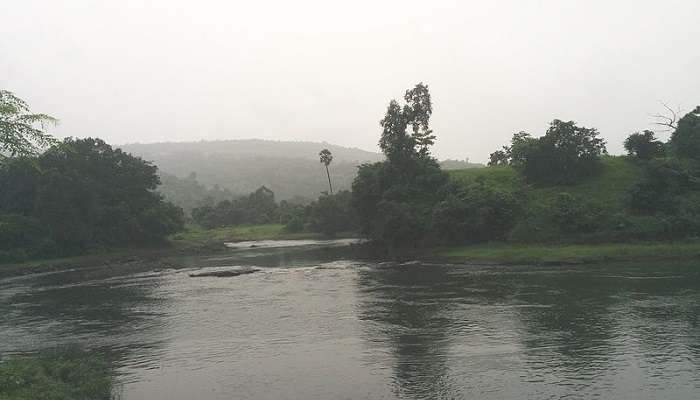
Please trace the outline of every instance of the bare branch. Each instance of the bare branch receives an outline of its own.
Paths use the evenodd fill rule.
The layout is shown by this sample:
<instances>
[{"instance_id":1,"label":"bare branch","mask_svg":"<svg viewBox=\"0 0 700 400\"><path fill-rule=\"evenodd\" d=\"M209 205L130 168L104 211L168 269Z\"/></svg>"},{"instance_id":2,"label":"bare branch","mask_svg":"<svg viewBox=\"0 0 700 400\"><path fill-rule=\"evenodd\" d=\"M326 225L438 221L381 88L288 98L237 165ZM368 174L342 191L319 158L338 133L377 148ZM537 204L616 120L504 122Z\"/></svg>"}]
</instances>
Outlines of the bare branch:
<instances>
[{"instance_id":1,"label":"bare branch","mask_svg":"<svg viewBox=\"0 0 700 400\"><path fill-rule=\"evenodd\" d=\"M677 128L678 117L682 114L682 110L680 106L675 110L669 106L664 102L659 102L666 110L666 112L662 114L650 114L650 117L654 118L656 121L652 122L653 125L662 126L666 128L659 131L666 132L674 130Z\"/></svg>"}]
</instances>

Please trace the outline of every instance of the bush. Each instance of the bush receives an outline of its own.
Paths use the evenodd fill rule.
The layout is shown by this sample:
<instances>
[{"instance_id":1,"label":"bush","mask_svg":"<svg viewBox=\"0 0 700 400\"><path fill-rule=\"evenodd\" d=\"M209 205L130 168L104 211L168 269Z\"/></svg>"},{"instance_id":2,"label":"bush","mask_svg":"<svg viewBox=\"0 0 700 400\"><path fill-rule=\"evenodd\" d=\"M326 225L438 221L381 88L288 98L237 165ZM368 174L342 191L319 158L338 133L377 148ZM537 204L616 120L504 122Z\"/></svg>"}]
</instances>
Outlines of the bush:
<instances>
[{"instance_id":1,"label":"bush","mask_svg":"<svg viewBox=\"0 0 700 400\"><path fill-rule=\"evenodd\" d=\"M36 219L15 214L0 215L0 262L5 262L22 261L31 258L44 256L55 252L57 249L54 241L50 238L48 230Z\"/></svg>"},{"instance_id":2,"label":"bush","mask_svg":"<svg viewBox=\"0 0 700 400\"><path fill-rule=\"evenodd\" d=\"M647 160L657 157L663 154L664 146L662 142L657 140L653 131L646 130L641 133L634 133L627 137L624 143L624 147L630 156L638 158L638 159Z\"/></svg>"},{"instance_id":3,"label":"bush","mask_svg":"<svg viewBox=\"0 0 700 400\"><path fill-rule=\"evenodd\" d=\"M42 400L65 399L98 400L107 400L115 398L114 382L109 364L103 358L89 354L77 348L68 348L41 352L38 356L26 357L15 357L0 363L0 397L4 400Z\"/></svg>"},{"instance_id":4,"label":"bush","mask_svg":"<svg viewBox=\"0 0 700 400\"><path fill-rule=\"evenodd\" d=\"M433 236L437 238L442 242L465 243L475 243L503 239L514 226L520 218L523 210L524 198L516 194L491 187L481 180L477 181L457 191L450 193L441 201L436 204L432 211L432 226Z\"/></svg>"}]
</instances>

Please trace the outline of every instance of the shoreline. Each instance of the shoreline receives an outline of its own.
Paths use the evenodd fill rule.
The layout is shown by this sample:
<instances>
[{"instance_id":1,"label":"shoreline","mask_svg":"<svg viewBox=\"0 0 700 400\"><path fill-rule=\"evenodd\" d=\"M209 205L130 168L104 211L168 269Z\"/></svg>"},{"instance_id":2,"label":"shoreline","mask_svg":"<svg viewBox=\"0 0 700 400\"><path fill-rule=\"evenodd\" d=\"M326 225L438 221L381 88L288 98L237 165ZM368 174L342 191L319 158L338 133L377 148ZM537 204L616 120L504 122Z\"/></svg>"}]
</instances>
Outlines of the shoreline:
<instances>
[{"instance_id":1,"label":"shoreline","mask_svg":"<svg viewBox=\"0 0 700 400\"><path fill-rule=\"evenodd\" d=\"M700 241L686 241L682 242L648 242L581 244L521 244L491 243L475 245L439 247L427 249L413 254L407 258L433 262L443 262L457 264L488 265L579 265L598 264L608 262L621 262L700 259ZM67 257L60 257L0 264L0 279L39 273L56 272L79 268L120 265L124 267L152 263L161 268L177 267L179 259L183 257L214 255L237 250L228 248L224 243L239 241L325 239L317 234L296 234L254 235L223 238L220 234L207 235L208 231L198 230L194 236L189 232L184 232L162 244L145 247L124 247ZM359 251L360 258L364 244L354 248ZM227 228L229 234L235 228ZM389 259L397 257L385 256Z\"/></svg>"},{"instance_id":2,"label":"shoreline","mask_svg":"<svg viewBox=\"0 0 700 400\"><path fill-rule=\"evenodd\" d=\"M432 254L439 260L455 263L476 264L523 265L577 265L598 264L608 262L621 262L671 260L687 260L700 259L700 242L633 242L629 243L571 244L517 244L495 243L465 246L442 247L434 250Z\"/></svg>"}]
</instances>

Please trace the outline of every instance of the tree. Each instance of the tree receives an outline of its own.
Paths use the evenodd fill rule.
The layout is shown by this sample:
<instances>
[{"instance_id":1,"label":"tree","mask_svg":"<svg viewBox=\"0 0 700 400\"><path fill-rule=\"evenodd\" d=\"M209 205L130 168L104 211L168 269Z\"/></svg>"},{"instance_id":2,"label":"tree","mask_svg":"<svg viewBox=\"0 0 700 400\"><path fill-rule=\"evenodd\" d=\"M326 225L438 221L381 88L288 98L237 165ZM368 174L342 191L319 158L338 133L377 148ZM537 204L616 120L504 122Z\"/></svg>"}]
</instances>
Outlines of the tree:
<instances>
[{"instance_id":1,"label":"tree","mask_svg":"<svg viewBox=\"0 0 700 400\"><path fill-rule=\"evenodd\" d=\"M420 83L405 93L404 98L406 103L402 107L395 99L390 102L386 115L380 122L382 129L379 144L387 159L382 162L361 165L352 186L353 190L352 202L357 214L358 225L366 235L389 248L398 248L411 247L431 240L431 226L430 221L433 205L443 197L443 188L449 183L449 178L429 152L429 147L435 142L435 136L429 126L429 120L432 114L432 104L427 85Z\"/></svg>"},{"instance_id":2,"label":"tree","mask_svg":"<svg viewBox=\"0 0 700 400\"><path fill-rule=\"evenodd\" d=\"M498 150L492 153L491 152L489 159L488 166L508 165L510 161L510 158L506 150Z\"/></svg>"},{"instance_id":3,"label":"tree","mask_svg":"<svg viewBox=\"0 0 700 400\"><path fill-rule=\"evenodd\" d=\"M605 141L598 137L599 133L596 129L577 126L573 121L553 120L544 136L535 139L524 133L514 135L511 151L511 162L525 177L528 181L548 185L567 185L576 183L582 178L597 173L599 168L601 155L606 153Z\"/></svg>"},{"instance_id":4,"label":"tree","mask_svg":"<svg viewBox=\"0 0 700 400\"><path fill-rule=\"evenodd\" d=\"M329 168L328 168L333 159L332 153L327 149L323 149L319 154L321 163L324 164L327 174L329 186L330 193L331 195L333 194L333 190L330 176L329 172Z\"/></svg>"},{"instance_id":5,"label":"tree","mask_svg":"<svg viewBox=\"0 0 700 400\"><path fill-rule=\"evenodd\" d=\"M649 130L644 130L642 133L638 132L632 134L625 139L624 146L629 155L644 160L649 160L663 153L663 142L656 140L654 132Z\"/></svg>"},{"instance_id":6,"label":"tree","mask_svg":"<svg viewBox=\"0 0 700 400\"><path fill-rule=\"evenodd\" d=\"M0 90L0 163L8 156L14 157L23 157L37 154L40 149L56 143L53 137L43 131L46 124L57 124L57 119L48 115L31 113L28 104L9 91Z\"/></svg>"},{"instance_id":7,"label":"tree","mask_svg":"<svg viewBox=\"0 0 700 400\"><path fill-rule=\"evenodd\" d=\"M532 146L536 145L536 139L526 132L521 131L513 135L510 146L503 146L501 150L491 153L490 157L489 166L504 165L518 166L523 164L526 155Z\"/></svg>"},{"instance_id":8,"label":"tree","mask_svg":"<svg viewBox=\"0 0 700 400\"><path fill-rule=\"evenodd\" d=\"M181 209L163 201L162 196L154 191L159 182L156 167L140 159L113 148L100 139L76 139L68 138L58 145L52 147L35 159L14 158L0 167L0 184L22 183L0 195L0 213L13 213L37 220L63 251L78 250L101 245L109 245L162 240L165 236L182 228L184 223L184 216Z\"/></svg>"},{"instance_id":9,"label":"tree","mask_svg":"<svg viewBox=\"0 0 700 400\"><path fill-rule=\"evenodd\" d=\"M402 108L396 100L391 100L385 116L380 122L383 129L379 143L380 147L385 155L392 161L414 157L429 157L429 146L433 145L436 138L429 126L429 120L432 114L432 104L428 86L420 82L412 89L406 91L404 98L406 103Z\"/></svg>"},{"instance_id":10,"label":"tree","mask_svg":"<svg viewBox=\"0 0 700 400\"><path fill-rule=\"evenodd\" d=\"M671 137L670 143L675 153L682 157L686 157L694 159L700 159L700 105L695 110L685 115L678 121L677 126Z\"/></svg>"}]
</instances>

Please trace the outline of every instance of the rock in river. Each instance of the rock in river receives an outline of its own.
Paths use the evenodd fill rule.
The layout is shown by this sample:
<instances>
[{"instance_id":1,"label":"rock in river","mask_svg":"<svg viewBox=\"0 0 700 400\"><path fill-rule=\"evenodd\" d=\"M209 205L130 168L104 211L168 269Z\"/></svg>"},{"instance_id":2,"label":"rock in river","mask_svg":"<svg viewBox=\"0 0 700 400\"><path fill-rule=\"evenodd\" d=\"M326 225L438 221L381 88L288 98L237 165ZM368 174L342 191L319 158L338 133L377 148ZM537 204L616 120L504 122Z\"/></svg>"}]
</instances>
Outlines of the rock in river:
<instances>
[{"instance_id":1,"label":"rock in river","mask_svg":"<svg viewBox=\"0 0 700 400\"><path fill-rule=\"evenodd\" d=\"M208 271L196 273L190 273L189 276L192 277L235 277L241 275L249 274L254 273L261 270L254 268L235 268L237 269L218 270L212 271Z\"/></svg>"}]
</instances>

